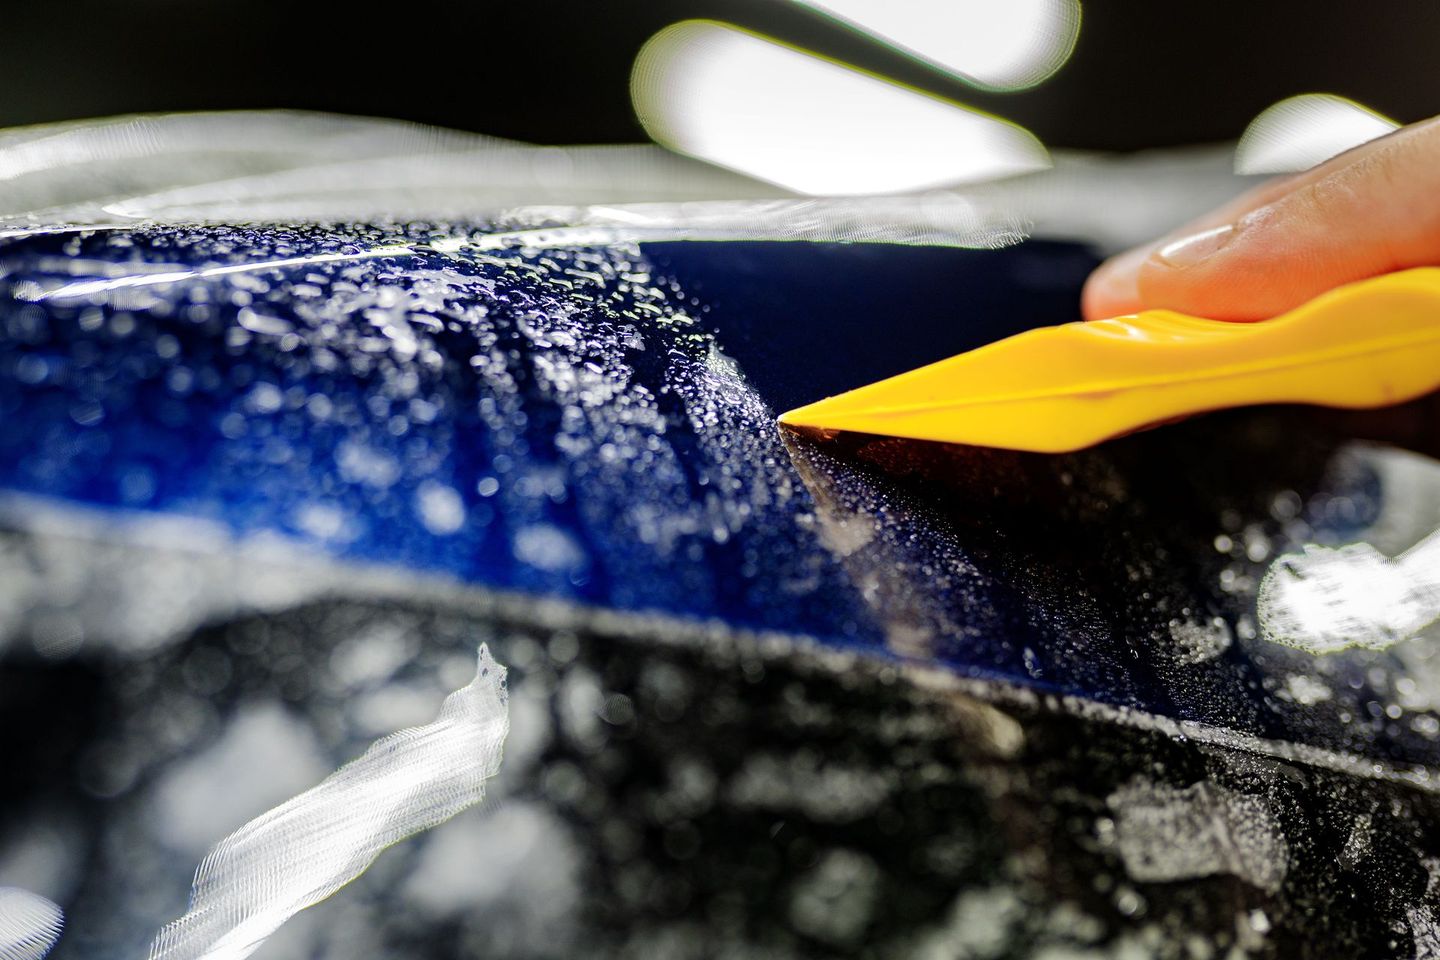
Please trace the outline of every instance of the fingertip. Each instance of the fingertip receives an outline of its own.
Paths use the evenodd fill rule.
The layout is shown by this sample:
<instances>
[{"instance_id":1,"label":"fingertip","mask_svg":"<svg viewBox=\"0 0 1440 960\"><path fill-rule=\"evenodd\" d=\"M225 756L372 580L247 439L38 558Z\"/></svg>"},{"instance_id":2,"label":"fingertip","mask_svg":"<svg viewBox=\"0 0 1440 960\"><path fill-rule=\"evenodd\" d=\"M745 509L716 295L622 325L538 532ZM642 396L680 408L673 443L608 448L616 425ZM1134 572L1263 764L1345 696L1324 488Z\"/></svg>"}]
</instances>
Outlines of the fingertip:
<instances>
[{"instance_id":1,"label":"fingertip","mask_svg":"<svg viewBox=\"0 0 1440 960\"><path fill-rule=\"evenodd\" d=\"M1151 251L1147 248L1138 248L1110 258L1093 272L1083 288L1081 300L1082 315L1088 321L1137 312L1141 307L1139 288L1139 271Z\"/></svg>"},{"instance_id":2,"label":"fingertip","mask_svg":"<svg viewBox=\"0 0 1440 960\"><path fill-rule=\"evenodd\" d=\"M1216 320L1248 323L1277 316L1336 286L1385 271L1375 260L1384 245L1366 241L1364 219L1311 198L1312 184L1275 202L1253 210L1234 223L1188 234L1161 247L1141 265L1137 279L1140 299L1146 308L1167 309Z\"/></svg>"}]
</instances>

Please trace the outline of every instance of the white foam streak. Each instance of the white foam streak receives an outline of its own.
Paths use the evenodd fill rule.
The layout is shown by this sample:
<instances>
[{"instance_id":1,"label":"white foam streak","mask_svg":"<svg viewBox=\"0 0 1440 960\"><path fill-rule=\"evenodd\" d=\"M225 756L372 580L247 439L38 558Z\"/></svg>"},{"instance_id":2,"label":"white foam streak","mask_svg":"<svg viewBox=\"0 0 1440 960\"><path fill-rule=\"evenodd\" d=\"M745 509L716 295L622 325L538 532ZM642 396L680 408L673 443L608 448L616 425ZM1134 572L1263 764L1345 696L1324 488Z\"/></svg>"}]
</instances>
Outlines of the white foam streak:
<instances>
[{"instance_id":1,"label":"white foam streak","mask_svg":"<svg viewBox=\"0 0 1440 960\"><path fill-rule=\"evenodd\" d=\"M159 930L149 952L149 960L239 960L252 954L289 916L326 898L362 873L386 847L446 820L483 798L485 781L498 771L509 724L504 670L481 645L475 680L446 698L437 719L432 724L403 730L377 741L362 756L338 770L320 784L245 825L218 844L197 869L188 912Z\"/></svg>"},{"instance_id":2,"label":"white foam streak","mask_svg":"<svg viewBox=\"0 0 1440 960\"><path fill-rule=\"evenodd\" d=\"M239 112L128 117L0 131L0 229L21 230L64 224L109 224L148 219L179 222L482 218L498 209L524 203L620 202L745 197L768 188L753 181L650 146L544 147L401 122L302 112Z\"/></svg>"},{"instance_id":3,"label":"white foam streak","mask_svg":"<svg viewBox=\"0 0 1440 960\"><path fill-rule=\"evenodd\" d=\"M555 223L563 226L506 231L474 239L479 248L578 246L632 242L677 240L700 241L753 240L890 243L992 249L1022 241L1029 225L1005 206L953 192L935 192L918 195L591 205L570 207L527 207L508 212L506 220Z\"/></svg>"},{"instance_id":4,"label":"white foam streak","mask_svg":"<svg viewBox=\"0 0 1440 960\"><path fill-rule=\"evenodd\" d=\"M139 222L240 224L415 220L495 224L496 246L531 243L541 232L558 244L580 246L624 241L728 239L846 241L989 247L1019 239L1031 227L1049 237L1081 237L1112 251L1125 248L1230 198L1237 191L1227 150L1117 159L1075 154L1060 155L1055 170L962 187L872 196L808 197L652 146L539 147L403 123L312 114L235 112L93 121L0 133L0 169L12 178L0 184L0 237L69 231L77 227L122 228ZM181 272L178 267L129 265L131 273Z\"/></svg>"},{"instance_id":5,"label":"white foam streak","mask_svg":"<svg viewBox=\"0 0 1440 960\"><path fill-rule=\"evenodd\" d=\"M22 889L13 887L0 887L0 960L40 960L47 955L61 934L63 923L63 915L60 907L46 898Z\"/></svg>"}]
</instances>

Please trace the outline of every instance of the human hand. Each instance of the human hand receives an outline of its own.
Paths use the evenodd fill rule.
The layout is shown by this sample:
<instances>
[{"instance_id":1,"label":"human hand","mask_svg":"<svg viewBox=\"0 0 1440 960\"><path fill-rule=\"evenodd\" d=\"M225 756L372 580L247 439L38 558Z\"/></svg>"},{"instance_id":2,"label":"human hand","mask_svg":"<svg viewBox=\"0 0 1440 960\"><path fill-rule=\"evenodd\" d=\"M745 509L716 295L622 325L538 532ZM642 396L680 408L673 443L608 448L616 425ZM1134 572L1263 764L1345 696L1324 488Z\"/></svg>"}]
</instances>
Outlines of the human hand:
<instances>
[{"instance_id":1,"label":"human hand","mask_svg":"<svg viewBox=\"0 0 1440 960\"><path fill-rule=\"evenodd\" d=\"M1338 285L1410 267L1440 264L1440 120L1439 116L1362 145L1301 174L1266 183L1161 240L1118 255L1095 270L1083 293L1083 315L1091 320L1154 308L1167 308L1202 317L1236 321L1260 320L1282 313Z\"/></svg>"}]
</instances>

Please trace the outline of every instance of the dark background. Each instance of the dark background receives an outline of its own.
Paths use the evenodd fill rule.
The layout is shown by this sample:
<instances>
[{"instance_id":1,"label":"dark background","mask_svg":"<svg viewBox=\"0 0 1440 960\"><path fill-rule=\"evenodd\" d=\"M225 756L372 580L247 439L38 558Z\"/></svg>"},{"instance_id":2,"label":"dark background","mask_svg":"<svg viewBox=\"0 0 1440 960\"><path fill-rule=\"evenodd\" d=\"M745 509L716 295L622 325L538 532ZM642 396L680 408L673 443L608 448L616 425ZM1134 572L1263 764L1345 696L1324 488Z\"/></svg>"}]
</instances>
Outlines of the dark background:
<instances>
[{"instance_id":1,"label":"dark background","mask_svg":"<svg viewBox=\"0 0 1440 960\"><path fill-rule=\"evenodd\" d=\"M460 3L351 4L262 0L86 0L69 4L7 3L0 33L0 126L144 111L292 107L404 118L542 143L624 142L646 139L630 110L627 79L634 54L651 34L671 22L696 16L731 21L988 109L1031 128L1050 146L1117 150L1234 139L1255 114L1278 99L1301 92L1338 92L1407 123L1440 111L1440 1L1410 0L1295 2L1291 0L1083 0L1084 20L1073 59L1035 90L1012 94L983 94L782 0L476 0Z\"/></svg>"}]
</instances>

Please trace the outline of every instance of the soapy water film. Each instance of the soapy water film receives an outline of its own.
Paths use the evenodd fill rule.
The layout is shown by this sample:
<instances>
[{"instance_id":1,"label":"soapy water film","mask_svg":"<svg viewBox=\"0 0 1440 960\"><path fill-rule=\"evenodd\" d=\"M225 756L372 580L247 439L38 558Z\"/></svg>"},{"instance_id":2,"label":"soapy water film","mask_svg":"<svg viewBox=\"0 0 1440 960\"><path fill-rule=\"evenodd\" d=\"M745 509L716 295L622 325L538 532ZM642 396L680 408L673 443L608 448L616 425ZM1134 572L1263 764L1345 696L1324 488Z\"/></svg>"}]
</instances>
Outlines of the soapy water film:
<instances>
[{"instance_id":1,"label":"soapy water film","mask_svg":"<svg viewBox=\"0 0 1440 960\"><path fill-rule=\"evenodd\" d=\"M649 146L545 148L407 123L292 113L235 113L143 117L25 129L0 135L0 236L79 224L113 225L145 221L220 223L492 219L495 246L534 244L536 228L562 228L542 241L588 245L629 240L778 238L992 246L1018 240L1025 222L984 197L944 191L896 197L808 198Z\"/></svg>"},{"instance_id":2,"label":"soapy water film","mask_svg":"<svg viewBox=\"0 0 1440 960\"><path fill-rule=\"evenodd\" d=\"M1437 733L1433 640L1418 631L1437 616L1433 595L1396 575L1383 597L1408 590L1407 603L1384 608L1387 623L1376 623L1376 592L1297 591L1287 586L1298 557L1350 556L1352 543L1365 538L1389 553L1422 558L1439 521L1440 477L1435 460L1409 451L1336 437L1286 444L1278 437L1312 430L1297 410L1288 421L1267 422L1274 414L1237 411L1126 438L1093 451L1053 458L857 438L836 450L797 439L790 442L792 457L816 500L822 538L884 616L890 649L926 659L962 643L967 663L1000 663L1015 655L1032 682L1043 686L1081 677L1089 696L1138 705L1194 723L1188 735L1232 742L1259 735L1252 748L1286 751L1282 744L1337 752L1310 761L1345 766L1348 753L1409 760L1394 772L1425 785ZM999 634L1022 648L1014 652L986 641ZM1257 673L1266 695L1253 697ZM1192 478L1176 490L1175 473ZM1296 463L1277 470L1282 456ZM1385 628L1403 618L1406 629Z\"/></svg>"},{"instance_id":3,"label":"soapy water film","mask_svg":"<svg viewBox=\"0 0 1440 960\"><path fill-rule=\"evenodd\" d=\"M1326 729L1321 717L1327 708L1346 708L1353 693L1296 663L1289 674L1267 665L1266 674L1288 683L1276 696L1290 696L1291 735L1336 751L1332 754L1287 750L1285 742L1245 739L1244 730L1275 734L1243 713L1250 698L1239 686L1207 704L1203 685L1224 679L1241 647L1252 654L1267 645L1242 618L1179 605L1143 622L1156 664L1116 660L1116 642L1128 643L1133 623L1117 631L1100 596L1084 597L1095 578L1087 572L1074 592L1074 571L1052 574L1012 545L1027 530L1021 514L989 526L1009 533L1012 542L979 549L975 529L965 533L965 510L993 498L922 483L897 486L841 457L795 443L788 452L767 429L771 414L715 340L688 319L683 291L667 289L639 250L529 252L492 263L462 243L438 256L425 235L414 232L353 238L354 251L327 259L275 255L233 263L145 272L143 258L116 275L75 275L86 257L40 259L46 270L27 273L20 299L91 326L97 301L121 318L165 316L243 292L245 304L226 326L247 356L271 356L303 384L317 339L374 377L381 390L346 416L347 379L332 381L328 410L287 381L254 380L217 418L226 432L227 471L200 471L186 490L157 486L155 470L130 465L108 498L136 514L164 505L228 502L226 483L266 492L249 517L216 513L215 551L234 549L224 524L267 525L284 536L256 559L305 567L304 543L332 553L434 561L436 544L454 543L454 558L511 557L494 568L469 568L467 573L499 571L526 589L596 590L599 571L610 574L609 594L589 594L613 605L671 603L724 615L737 594L705 572L727 544L747 544L765 558L749 586L781 629L805 625L823 636L844 619L827 621L800 602L812 590L833 606L837 560L883 631L883 651L922 661L984 651L1002 671L1015 662L1041 690L1067 680L1122 702L1153 696L1137 684L1152 668L1171 696L1195 701L1188 708L1211 711L1212 726L1184 728L1194 739L1349 771L1370 767L1364 734L1341 720ZM1118 855L1140 882L1234 875L1265 891L1285 881L1275 852L1289 844L1274 822L1252 813L1258 800L1216 789L1171 785L1109 791ZM377 408L388 431L403 422L399 438L426 437L418 451L459 449L440 416L450 402L444 376L425 374L430 356L446 344L429 318L447 317L488 349L468 376L481 378L497 409L466 436L494 438L487 465L528 448L520 476L506 471L438 477L433 462L370 430ZM103 602L78 622L54 618L67 591L41 574L25 584L23 576L5 578L33 604L47 589L61 588L41 632L48 655L61 660L102 648L108 636L140 656L235 602L221 562L214 573L220 607L206 607L201 598L169 614L137 605L128 612L141 622L130 626ZM1072 487L1094 501L1098 528L1079 527L1070 535L1094 551L1093 533L1125 526L1103 515L1150 496L1102 453L1071 458L1084 472ZM1388 485L1374 501L1395 506L1402 521L1430 488L1433 472L1386 470L1392 459L1340 452L1336 484L1357 501L1378 471ZM937 463L922 444L880 443L872 454L883 463L887 450L919 472L971 478L988 490L998 482L1025 496L1041 479L956 450ZM259 609L335 589L340 581L362 591L367 579L328 573L319 555L306 572L271 594L260 588L252 602ZM159 243L216 253L237 240L253 256L254 234L209 230L128 234L153 256ZM732 796L752 804L802 789L757 766ZM629 312L600 327L581 321L580 304L607 303L608 282L626 283L616 309ZM203 380L206 367L190 341L170 347L157 339L159 351L190 360L165 371L166 390L181 365ZM204 659L185 669L200 689L224 688L229 667ZM280 453L305 435L333 456L334 470ZM843 888L872 869L841 856L821 873ZM1073 521L1039 512L1039 544L1055 549ZM383 530L367 528L376 506L399 501L412 509ZM47 492L87 492L88 478L46 473ZM65 521L31 500L21 522L64 530ZM1206 450L1208 442L1184 443L1190 425L1130 440L1136 450L1173 434L1180 445ZM107 424L110 414L82 404L65 408L77 426ZM595 692L581 711L619 717L626 708ZM696 504L680 475L698 466L708 493ZM1258 539L1242 530L1235 536L1245 560L1265 557ZM1163 836L1185 838L1185 859L1159 857ZM846 780L835 796L864 810L866 793ZM792 457L817 507L811 519L789 465ZM989 725L997 743L1017 741L1000 719ZM1142 575L1141 584L1164 585L1168 578L1164 566ZM542 308L519 294L521 289L555 294ZM559 460L537 463L543 440L556 444ZM54 543L56 567L84 566ZM668 394L683 402L663 416L654 404ZM581 495L579 518L554 511ZM410 543L392 536L409 525L424 533ZM651 370L642 364L665 343L664 362ZM338 426L295 434L311 418ZM508 531L486 531L501 514L516 525ZM522 272L526 287L507 286L506 269ZM1419 702L1405 705L1419 722L1428 709ZM559 411L543 423L528 423L552 405ZM497 347L509 335L519 349L508 355ZM68 520L70 531L84 535L84 517ZM617 520L626 532L610 542L606 534ZM483 511L486 502L504 502L503 514ZM316 238L292 236L281 243L310 243ZM598 468L599 482L586 486L586 474ZM204 310L182 317L204 324ZM208 561L184 564L187 576ZM652 567L636 543L654 552ZM152 542L164 542L163 531L150 531ZM405 258L403 274L388 257ZM194 414L202 399L188 392ZM636 514L637 501L656 508ZM196 528L176 525L181 538ZM107 231L104 244L122 238ZM1415 671L1396 671L1401 682Z\"/></svg>"},{"instance_id":4,"label":"soapy water film","mask_svg":"<svg viewBox=\"0 0 1440 960\"><path fill-rule=\"evenodd\" d=\"M523 375L564 412L557 424L562 466L517 479L495 475L480 479L479 498L504 497L503 516L523 520L511 536L478 552L502 550L520 561L513 586L531 588L559 582L583 589L587 570L603 568L604 538L576 540L572 522L557 522L551 514L596 450L581 448L598 435L615 450L599 459L608 473L599 486L616 490L616 503L587 502L595 530L642 492L661 509L630 514L628 538L654 545L665 564L631 574L661 590L667 583L703 605L716 588L682 560L697 544L744 541L758 529L775 528L772 552L797 559L771 601L796 585L827 576L825 565L783 546L794 533L788 519L805 500L788 478L787 454L762 428L772 416L722 350L685 312L683 290L665 289L638 251L620 246L603 253L569 252L535 260L546 228L570 229L579 206L542 217L519 216L517 229L394 230L342 237L329 254L292 256L279 249L267 261L223 254L226 242L243 251L254 237L222 230L191 235L202 246L220 239L212 262L195 268L139 256L120 267L102 262L89 274L83 258L57 248L39 278L14 291L18 300L58 311L74 310L76 324L94 324L93 304L101 303L106 324L177 310L201 325L214 296L247 295L247 305L235 315L234 350L273 350L323 368L323 352L309 352L315 337L331 337L359 316L367 338L340 351L346 358L369 355L386 388L366 399L371 412L381 396L392 423L436 450L454 450L454 439L426 427L438 419L428 407L444 396L426 379L433 337L443 337L456 317L479 335L476 370L499 401L483 425L501 448L507 432L523 434L521 406L504 409L505 398L519 396L506 384ZM343 411L322 411L310 392L301 396L260 381L245 393L227 427L254 440L244 457L275 466L297 415L341 423L329 440L344 483L318 502L303 492L310 475L297 467L290 485L263 491L284 506L277 543L243 544L260 558L306 566L295 542L360 554L385 538L362 525L372 506L403 490L430 548L436 537L451 538L457 555L474 551L473 529L481 521L472 492L434 475L434 460L397 455L390 439L365 435ZM863 508L839 515L822 498L814 519L827 553L856 570L868 605L878 612L890 652L924 659L958 638L974 638L1008 623L988 608L988 589L996 584L963 538L923 515L911 526L893 523L901 500L871 477L853 477L843 462L801 473L813 492L831 486L847 497L872 496ZM1251 797L1202 784L1192 787L1135 786L1109 793L1119 854L1137 880L1234 875L1265 891L1282 882L1285 869L1284 836ZM200 552L199 568L214 562L211 597L204 590L168 613L137 604L112 627L102 598L77 620L52 615L41 632L48 655L62 659L104 643L107 635L136 652L161 645L236 602L224 561L212 557L234 549L232 516L210 516L206 525L176 528L184 538L200 528L212 538L217 550ZM1036 681L1057 675L1103 647L1104 616L1038 577L1022 588L1032 612L1070 640L1047 650L1037 647L1023 657ZM684 358L667 376L698 439L705 480L715 494L700 510L686 504L685 484L676 479L693 454L668 450L667 417L657 412L658 396L627 370L656 338ZM1265 641L1244 619L1179 609L1165 621L1165 649L1177 671L1213 664ZM482 349L500 328L463 304L516 293L505 271L513 271L528 283L570 285L579 295L545 302L514 316L532 368L520 371L500 347ZM216 490L159 490L153 467L126 471L126 481L108 495L114 505L141 512L158 502L205 504ZM1276 693L1301 707L1332 704L1344 695L1327 679L1297 668ZM328 574L309 572L269 589L255 587L253 609L287 605L312 590L334 589ZM604 303L613 289L632 316L617 316L603 338L586 339L586 325L567 303ZM867 876L866 861L837 855L816 869L818 887L847 889ZM835 225L834 210L800 201L774 201L778 224L813 209L822 230L853 238L854 219ZM1258 539L1227 524L1222 534L1247 571L1264 552ZM83 530L85 523L20 504L29 524ZM33 575L28 583L8 577L20 607L57 586ZM81 426L115 422L117 412L81 403L68 414ZM1160 856L1165 838L1188 837L1183 861ZM862 566L875 550L900 575L888 580L878 575L885 565ZM35 384L57 375L58 370L31 365L24 373ZM1418 538L1407 543L1371 538L1392 556L1407 550ZM1422 689L1408 692L1417 721L1426 718ZM917 545L931 554L912 567L902 551ZM802 922L826 932L823 909ZM195 397L190 385L171 380L166 388ZM381 283L372 287L365 271L378 262ZM1400 644L1394 650L1414 663L1417 649ZM697 208L678 206L666 210L683 220ZM794 620L796 608L780 604L780 621ZM192 376L204 380L204 363L188 365ZM292 297L303 306L293 314L281 305ZM723 224L715 236L746 236ZM624 231L587 235L617 241ZM187 242L183 230L159 243ZM193 672L202 678L216 673L197 664ZM1259 834L1237 839L1244 823ZM668 237L663 219L658 233L630 237ZM457 256L482 268L455 267ZM754 477L747 465L771 464ZM410 282L392 285L402 267ZM617 354L608 345L611 337L624 345ZM567 429L565 417L581 418L574 429ZM247 471L244 458L226 469ZM643 452L633 464L622 452ZM184 357L194 344L178 343ZM621 219L635 212L621 207Z\"/></svg>"},{"instance_id":5,"label":"soapy water film","mask_svg":"<svg viewBox=\"0 0 1440 960\"><path fill-rule=\"evenodd\" d=\"M1112 250L1162 231L1234 195L1229 152L1223 148L1157 154L1126 165L1083 154L1057 153L1053 170L989 183L882 196L807 197L650 146L542 147L402 122L295 112L233 112L148 116L48 125L0 133L0 237L53 230L70 225L120 226L149 221L179 223L489 221L493 246L592 245L608 242L753 239L851 241L988 248L1015 242L1032 232L1058 237L1082 237Z\"/></svg>"}]
</instances>

